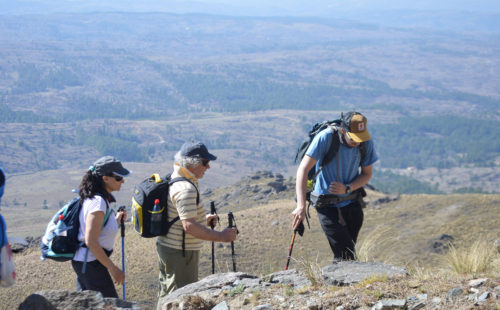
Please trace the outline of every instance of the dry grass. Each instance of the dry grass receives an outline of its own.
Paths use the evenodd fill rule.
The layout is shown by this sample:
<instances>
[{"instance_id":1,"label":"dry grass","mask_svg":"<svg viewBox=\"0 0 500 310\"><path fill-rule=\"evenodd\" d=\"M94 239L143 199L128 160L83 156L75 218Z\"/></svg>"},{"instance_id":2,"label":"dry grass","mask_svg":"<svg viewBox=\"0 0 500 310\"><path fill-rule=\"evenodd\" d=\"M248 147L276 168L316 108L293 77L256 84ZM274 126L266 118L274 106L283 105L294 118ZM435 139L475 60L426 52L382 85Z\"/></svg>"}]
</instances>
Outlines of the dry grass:
<instances>
[{"instance_id":1,"label":"dry grass","mask_svg":"<svg viewBox=\"0 0 500 310\"><path fill-rule=\"evenodd\" d=\"M373 279L361 289L347 288L332 289L323 287L320 280L320 267L331 264L332 254L314 210L311 210L311 229L306 229L304 237L296 236L290 267L302 270L315 285L313 290L323 290L332 296L331 305L345 297L359 306L386 297L408 296L424 292L432 296L446 295L447 291L472 276L456 274L444 269L432 269L435 259L429 259L428 240L442 233L452 234L459 244L473 244L470 240L482 235L480 231L488 231L497 237L500 232L497 213L499 195L454 195L446 196L417 195L403 196L400 200L383 205L380 209L365 208L365 223L361 231L357 250L360 260L380 261L408 267L410 274L408 278L396 280ZM240 233L235 244L237 270L260 276L284 269L292 234L290 214L296 205L291 199L274 201L268 204L234 212ZM0 309L14 309L30 294L43 289L75 289L75 276L69 263L43 262L39 261L39 248L34 248L15 256L16 265L18 269L18 283L13 287L0 290ZM135 233L127 222L125 242L127 299L140 302L144 309L152 309L156 302L158 273L155 240L142 238ZM216 261L216 273L232 271L231 250L229 245L216 243L215 249ZM211 274L211 244L206 242L200 256L200 278ZM498 276L500 261L498 256L492 256L487 276ZM263 303L268 298L272 302L274 298L264 291L252 295L250 304ZM121 239L117 237L112 259L121 267ZM227 219L221 214L221 227L227 226ZM291 292L291 299L303 294ZM117 290L121 296L122 288L117 286ZM290 293L286 289L279 294ZM473 227L471 223L482 223ZM458 246L456 250L467 249ZM458 306L452 309L465 309ZM462 227L471 227L467 231ZM43 224L49 220L44 218Z\"/></svg>"},{"instance_id":2,"label":"dry grass","mask_svg":"<svg viewBox=\"0 0 500 310\"><path fill-rule=\"evenodd\" d=\"M323 284L322 271L322 266L318 263L319 259L317 255L315 261L311 260L311 257L307 256L305 257L301 257L294 259L298 265L296 269L300 270L307 278L312 284L312 286L316 286L322 284Z\"/></svg>"},{"instance_id":3,"label":"dry grass","mask_svg":"<svg viewBox=\"0 0 500 310\"><path fill-rule=\"evenodd\" d=\"M487 238L480 238L469 246L461 247L457 247L453 245L450 246L450 250L443 258L450 268L458 274L475 275L479 273L483 273L498 270L498 262L500 259L500 253Z\"/></svg>"},{"instance_id":4,"label":"dry grass","mask_svg":"<svg viewBox=\"0 0 500 310\"><path fill-rule=\"evenodd\" d=\"M394 243L396 236L394 232L390 227L386 226L380 226L368 234L365 234L363 238L357 242L356 247L356 256L357 260L364 262L370 262L377 261L382 262L387 261L390 256L391 256L391 252L386 250Z\"/></svg>"}]
</instances>

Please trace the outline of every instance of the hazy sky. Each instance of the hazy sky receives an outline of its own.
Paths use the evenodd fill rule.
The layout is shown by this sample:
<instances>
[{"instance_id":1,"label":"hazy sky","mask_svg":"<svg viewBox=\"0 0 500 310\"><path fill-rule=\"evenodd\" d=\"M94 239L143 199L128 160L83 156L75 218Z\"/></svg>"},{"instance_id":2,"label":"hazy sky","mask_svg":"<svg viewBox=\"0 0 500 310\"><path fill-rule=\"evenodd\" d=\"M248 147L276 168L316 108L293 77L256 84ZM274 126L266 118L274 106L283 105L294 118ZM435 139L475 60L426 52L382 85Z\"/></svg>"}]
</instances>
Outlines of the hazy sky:
<instances>
[{"instance_id":1,"label":"hazy sky","mask_svg":"<svg viewBox=\"0 0 500 310\"><path fill-rule=\"evenodd\" d=\"M270 0L182 0L19 0L15 1L9 0L0 0L0 14L45 13L56 11L83 11L96 10L146 11L179 12L186 13L190 12L235 15L306 15L327 16L339 11L355 11L372 10L381 11L399 9L424 10L449 10L491 12L500 12L500 0L494 0Z\"/></svg>"},{"instance_id":2,"label":"hazy sky","mask_svg":"<svg viewBox=\"0 0 500 310\"><path fill-rule=\"evenodd\" d=\"M405 0L310 0L306 1L302 0L276 0L272 1L262 0L241 0L237 2L240 5L268 8L308 8L320 11L323 8L350 9L374 9L378 10L397 9L435 10L454 10L477 11L500 11L500 1L496 0L412 0L413 1ZM236 3L230 0L199 0L197 1L203 3L218 4L223 3L233 5Z\"/></svg>"}]
</instances>

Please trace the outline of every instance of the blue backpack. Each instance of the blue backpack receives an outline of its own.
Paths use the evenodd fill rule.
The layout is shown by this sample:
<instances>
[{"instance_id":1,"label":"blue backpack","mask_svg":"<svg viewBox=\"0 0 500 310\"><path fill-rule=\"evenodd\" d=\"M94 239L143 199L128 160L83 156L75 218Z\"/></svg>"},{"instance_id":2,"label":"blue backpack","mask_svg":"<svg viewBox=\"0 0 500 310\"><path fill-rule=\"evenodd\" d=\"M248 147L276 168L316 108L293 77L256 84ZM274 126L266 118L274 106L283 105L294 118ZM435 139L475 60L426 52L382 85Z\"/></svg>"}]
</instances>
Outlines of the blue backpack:
<instances>
[{"instance_id":1,"label":"blue backpack","mask_svg":"<svg viewBox=\"0 0 500 310\"><path fill-rule=\"evenodd\" d=\"M72 259L79 248L85 245L85 241L78 241L78 234L80 226L79 217L82 205L80 197L76 197L64 206L58 211L56 213L48 224L44 235L41 241L41 259L44 260L48 258L57 261L67 261ZM107 212L106 212L102 227L104 227L111 213L109 206L107 206ZM88 248L85 256L87 258Z\"/></svg>"}]
</instances>

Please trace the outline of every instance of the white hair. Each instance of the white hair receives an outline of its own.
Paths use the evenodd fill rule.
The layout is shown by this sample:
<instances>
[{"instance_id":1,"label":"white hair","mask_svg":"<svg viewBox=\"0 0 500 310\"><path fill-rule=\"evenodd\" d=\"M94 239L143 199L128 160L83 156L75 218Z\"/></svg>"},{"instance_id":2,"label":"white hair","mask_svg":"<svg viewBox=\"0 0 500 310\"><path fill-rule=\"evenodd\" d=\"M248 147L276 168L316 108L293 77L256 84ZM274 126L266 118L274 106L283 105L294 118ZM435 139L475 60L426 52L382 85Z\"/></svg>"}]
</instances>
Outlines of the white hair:
<instances>
[{"instance_id":1,"label":"white hair","mask_svg":"<svg viewBox=\"0 0 500 310\"><path fill-rule=\"evenodd\" d=\"M179 150L175 155L174 158L174 162L181 166L182 167L186 168L195 167L201 164L202 164L201 158L197 157L191 157L183 156Z\"/></svg>"}]
</instances>

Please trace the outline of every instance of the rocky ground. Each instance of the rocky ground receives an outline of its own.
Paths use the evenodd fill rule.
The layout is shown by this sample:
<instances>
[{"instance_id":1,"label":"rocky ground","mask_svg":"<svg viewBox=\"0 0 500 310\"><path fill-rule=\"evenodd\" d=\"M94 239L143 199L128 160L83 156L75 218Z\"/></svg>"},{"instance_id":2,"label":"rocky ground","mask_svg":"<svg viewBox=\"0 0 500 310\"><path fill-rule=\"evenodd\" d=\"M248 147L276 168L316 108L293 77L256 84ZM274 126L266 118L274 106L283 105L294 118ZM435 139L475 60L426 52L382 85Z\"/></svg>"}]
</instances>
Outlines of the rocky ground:
<instances>
[{"instance_id":1,"label":"rocky ground","mask_svg":"<svg viewBox=\"0 0 500 310\"><path fill-rule=\"evenodd\" d=\"M486 244L498 247L498 196L492 195L400 195L392 195L368 189L368 205L360 243L370 245L367 263L341 263L328 267L331 255L316 218L311 217L311 227L303 237L297 238L290 266L297 269L282 272L288 251L290 232L289 214L294 207L293 196L294 182L276 173L260 171L229 187L207 190L202 193L204 203L215 200L221 219L221 227L225 225L224 213L232 210L235 214L240 232L236 246L238 273L227 273L231 265L230 251L219 244L216 249L217 275L210 275L210 244L203 249L200 265L200 281L180 290L165 301L168 309L291 309L485 309L500 310L500 259L488 273L471 272L458 275L447 266L421 265L422 257L443 256L454 241L458 248L468 243L463 240L466 236L476 239L484 238ZM27 245L19 245L15 260L19 270L17 284L13 287L0 290L0 309L14 309L30 295L33 302L24 304L23 309L53 309L48 306L44 308L29 308L28 305L51 304L56 309L152 309L156 302L157 280L157 266L154 240L141 239L127 222L126 228L127 284L127 303L104 299L100 296L81 295L73 291L74 275L70 266L64 263L39 262L39 238L26 238ZM379 222L395 230L388 230L389 239L367 240L376 234ZM120 264L120 241L117 237L115 261ZM254 218L259 219L259 230L255 229ZM484 237L483 231L491 232L491 238ZM308 256L312 262L300 260ZM42 296L47 302L37 296L32 293Z\"/></svg>"},{"instance_id":2,"label":"rocky ground","mask_svg":"<svg viewBox=\"0 0 500 310\"><path fill-rule=\"evenodd\" d=\"M197 282L184 287L172 293L162 300L164 309L202 310L207 309L218 310L241 309L261 310L282 309L306 309L310 310L331 309L339 310L358 309L374 310L387 309L500 309L500 278L451 277L436 274L424 276L420 274L410 275L405 269L380 263L340 262L334 265L327 266L320 270L290 270L273 273L262 278L240 272L211 275ZM27 298L19 310L40 309L40 305L44 305L44 309L75 309L81 307L88 309L142 309L136 303L110 299L91 293L78 293L67 291L42 291Z\"/></svg>"}]
</instances>

